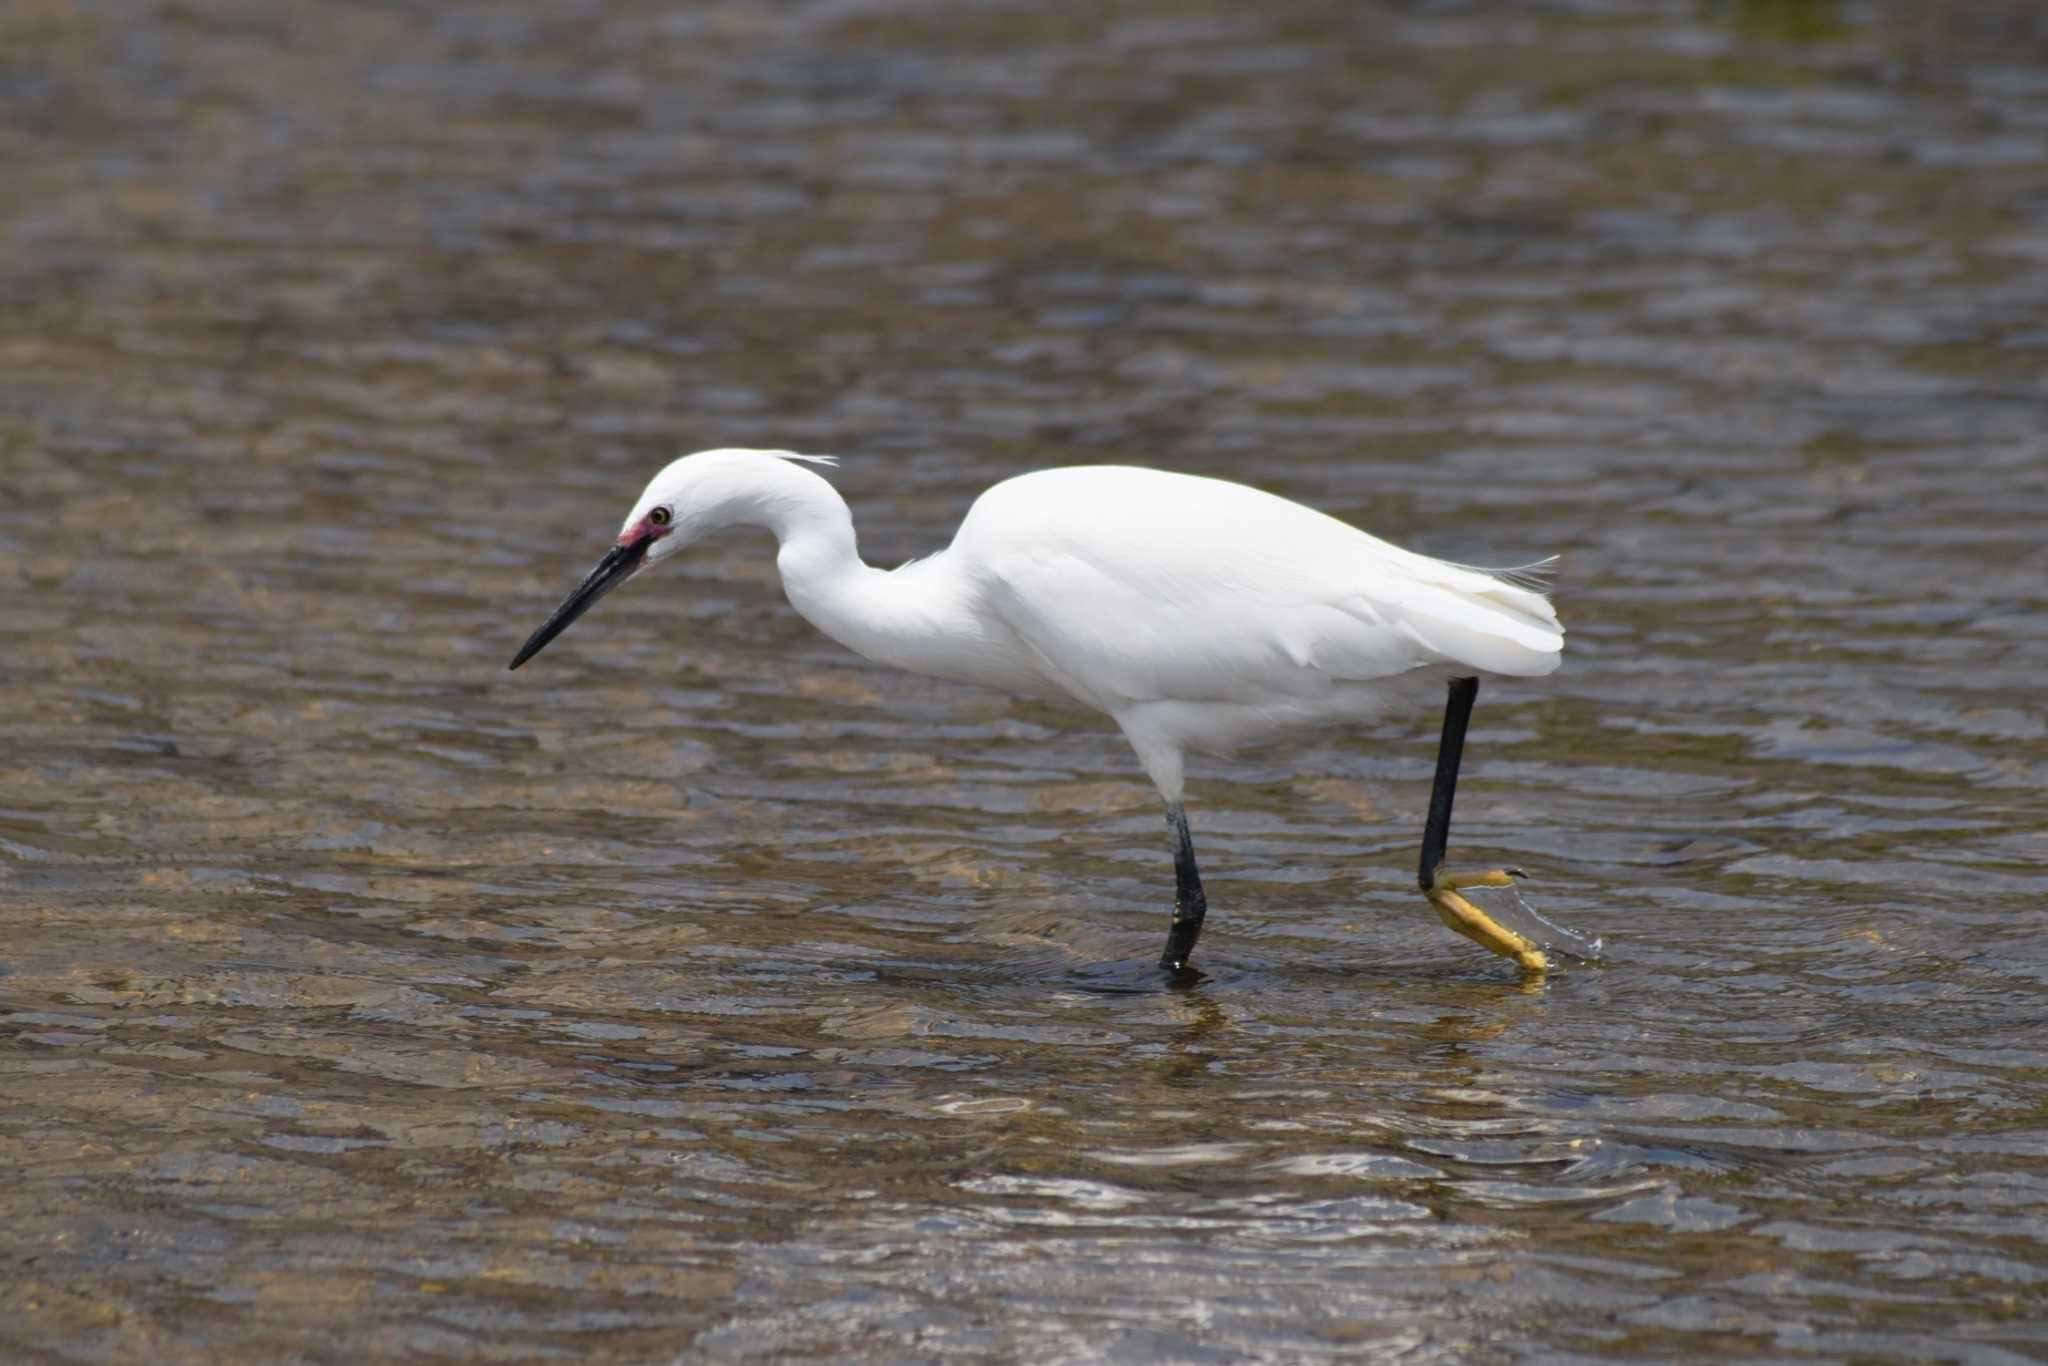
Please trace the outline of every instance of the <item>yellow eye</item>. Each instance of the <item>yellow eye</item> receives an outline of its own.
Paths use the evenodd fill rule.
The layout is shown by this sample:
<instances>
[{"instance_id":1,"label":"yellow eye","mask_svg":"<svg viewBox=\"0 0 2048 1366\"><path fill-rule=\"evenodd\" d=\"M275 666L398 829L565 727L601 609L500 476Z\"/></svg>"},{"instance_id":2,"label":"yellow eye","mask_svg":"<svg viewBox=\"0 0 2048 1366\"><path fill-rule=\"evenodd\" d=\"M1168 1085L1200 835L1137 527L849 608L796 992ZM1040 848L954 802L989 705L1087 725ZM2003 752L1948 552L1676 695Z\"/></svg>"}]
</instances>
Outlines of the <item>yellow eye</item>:
<instances>
[{"instance_id":1,"label":"yellow eye","mask_svg":"<svg viewBox=\"0 0 2048 1366\"><path fill-rule=\"evenodd\" d=\"M648 519L655 527L667 527L672 521L672 512L667 506L657 506L648 515Z\"/></svg>"}]
</instances>

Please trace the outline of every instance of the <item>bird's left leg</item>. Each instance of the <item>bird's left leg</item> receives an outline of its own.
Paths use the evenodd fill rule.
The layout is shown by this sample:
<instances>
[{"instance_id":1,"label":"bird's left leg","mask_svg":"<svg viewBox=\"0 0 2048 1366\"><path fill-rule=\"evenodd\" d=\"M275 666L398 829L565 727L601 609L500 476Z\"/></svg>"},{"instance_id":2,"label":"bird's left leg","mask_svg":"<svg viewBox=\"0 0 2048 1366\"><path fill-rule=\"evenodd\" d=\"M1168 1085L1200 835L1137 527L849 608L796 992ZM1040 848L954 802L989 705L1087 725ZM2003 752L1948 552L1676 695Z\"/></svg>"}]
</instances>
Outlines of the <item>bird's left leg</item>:
<instances>
[{"instance_id":1,"label":"bird's left leg","mask_svg":"<svg viewBox=\"0 0 2048 1366\"><path fill-rule=\"evenodd\" d=\"M1196 862L1183 804L1178 800L1167 805L1166 817L1175 845L1176 894L1172 921L1166 946L1160 962L1162 968L1177 974L1188 970L1188 962L1199 936L1206 913L1206 899Z\"/></svg>"},{"instance_id":2,"label":"bird's left leg","mask_svg":"<svg viewBox=\"0 0 2048 1366\"><path fill-rule=\"evenodd\" d=\"M1453 873L1443 868L1454 796L1465 736L1478 687L1476 676L1451 679L1420 860L1419 886L1446 925L1492 951L1516 961L1526 972L1546 973L1550 964L1544 950L1535 942L1505 926L1460 893L1464 887L1512 887L1515 870L1495 869L1474 873Z\"/></svg>"}]
</instances>

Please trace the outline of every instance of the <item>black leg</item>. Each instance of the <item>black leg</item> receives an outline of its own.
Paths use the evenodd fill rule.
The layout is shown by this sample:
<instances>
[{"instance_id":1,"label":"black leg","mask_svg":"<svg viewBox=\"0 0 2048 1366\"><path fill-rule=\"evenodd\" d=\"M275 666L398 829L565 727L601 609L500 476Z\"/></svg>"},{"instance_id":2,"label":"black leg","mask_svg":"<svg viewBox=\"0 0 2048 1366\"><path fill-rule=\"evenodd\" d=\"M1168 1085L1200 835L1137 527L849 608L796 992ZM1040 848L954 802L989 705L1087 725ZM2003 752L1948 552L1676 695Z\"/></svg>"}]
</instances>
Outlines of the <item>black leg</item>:
<instances>
[{"instance_id":1,"label":"black leg","mask_svg":"<svg viewBox=\"0 0 2048 1366\"><path fill-rule=\"evenodd\" d=\"M1418 874L1419 884L1445 925L1496 953L1515 960L1525 972L1541 976L1551 964L1542 946L1520 931L1504 926L1496 917L1462 895L1462 889L1476 887L1512 887L1521 870L1510 868L1453 874L1445 871L1443 867L1464 740L1479 683L1476 676L1451 679L1430 805L1425 825ZM1518 901L1519 913L1543 921Z\"/></svg>"},{"instance_id":2,"label":"black leg","mask_svg":"<svg viewBox=\"0 0 2048 1366\"><path fill-rule=\"evenodd\" d=\"M1196 863L1190 834L1182 804L1174 803L1167 808L1167 821L1175 841L1176 895L1172 922L1165 950L1160 961L1160 967L1176 973L1185 971L1201 930L1206 913L1206 900Z\"/></svg>"},{"instance_id":3,"label":"black leg","mask_svg":"<svg viewBox=\"0 0 2048 1366\"><path fill-rule=\"evenodd\" d=\"M1460 677L1450 681L1430 804L1423 837L1418 878L1421 889L1426 893L1431 891L1445 858L1453 804L1465 737L1478 688L1477 677Z\"/></svg>"}]
</instances>

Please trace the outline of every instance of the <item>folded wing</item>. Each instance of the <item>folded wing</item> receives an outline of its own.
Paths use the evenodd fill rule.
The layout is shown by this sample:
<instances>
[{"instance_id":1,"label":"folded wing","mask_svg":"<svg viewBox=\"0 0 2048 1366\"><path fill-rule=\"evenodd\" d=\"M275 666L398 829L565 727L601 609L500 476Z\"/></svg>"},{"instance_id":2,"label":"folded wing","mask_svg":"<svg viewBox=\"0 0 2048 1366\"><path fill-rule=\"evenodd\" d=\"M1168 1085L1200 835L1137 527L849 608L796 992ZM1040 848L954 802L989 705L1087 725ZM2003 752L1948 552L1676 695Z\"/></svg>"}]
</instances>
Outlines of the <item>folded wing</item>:
<instances>
[{"instance_id":1,"label":"folded wing","mask_svg":"<svg viewBox=\"0 0 2048 1366\"><path fill-rule=\"evenodd\" d=\"M1547 599L1526 572L1515 579L1410 553L1311 509L1234 484L1140 469L1100 467L1045 472L996 486L975 505L954 544L978 573L984 598L1046 671L1070 691L1105 707L1160 700L1248 703L1322 696L1339 684L1373 681L1440 664L1495 674L1538 675L1558 666L1563 632Z\"/></svg>"}]
</instances>

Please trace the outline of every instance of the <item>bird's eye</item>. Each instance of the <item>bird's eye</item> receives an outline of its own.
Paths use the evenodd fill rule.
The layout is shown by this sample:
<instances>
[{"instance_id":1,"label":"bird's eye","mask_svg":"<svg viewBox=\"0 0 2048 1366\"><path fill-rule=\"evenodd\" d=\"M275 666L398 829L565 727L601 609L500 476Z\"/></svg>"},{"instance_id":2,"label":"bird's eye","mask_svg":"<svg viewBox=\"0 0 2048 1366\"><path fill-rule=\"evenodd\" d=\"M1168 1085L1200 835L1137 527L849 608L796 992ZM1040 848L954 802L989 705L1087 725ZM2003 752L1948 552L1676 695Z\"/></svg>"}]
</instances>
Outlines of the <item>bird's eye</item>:
<instances>
[{"instance_id":1,"label":"bird's eye","mask_svg":"<svg viewBox=\"0 0 2048 1366\"><path fill-rule=\"evenodd\" d=\"M648 520L656 527L666 527L670 525L673 515L671 510L665 506L657 506L648 515Z\"/></svg>"}]
</instances>

